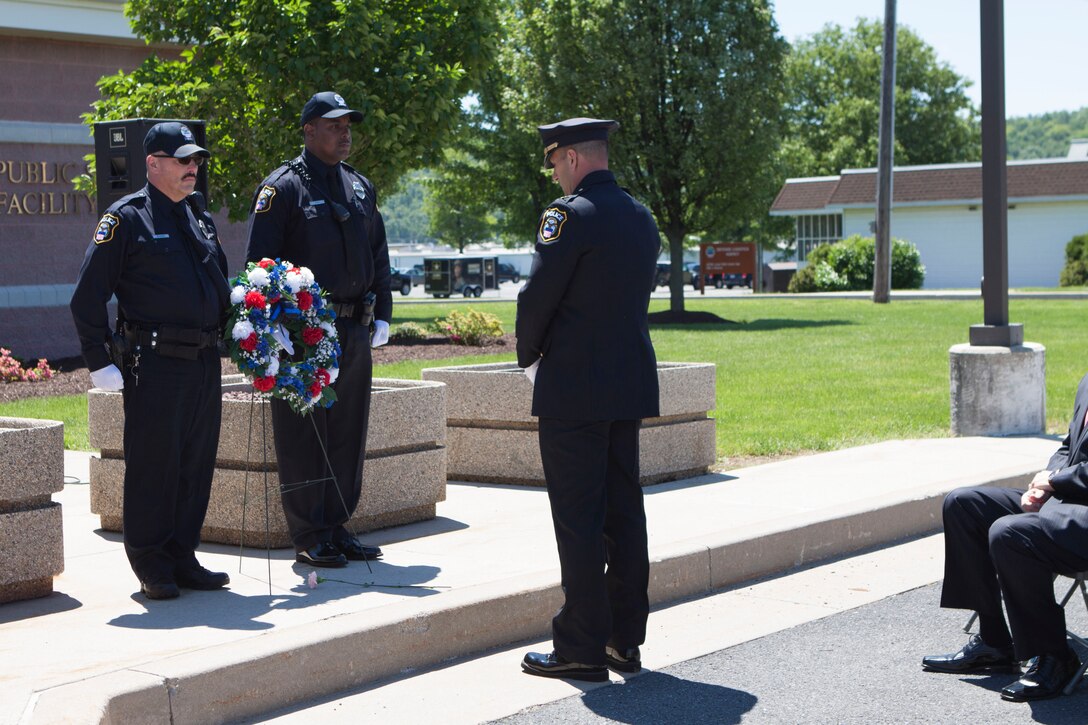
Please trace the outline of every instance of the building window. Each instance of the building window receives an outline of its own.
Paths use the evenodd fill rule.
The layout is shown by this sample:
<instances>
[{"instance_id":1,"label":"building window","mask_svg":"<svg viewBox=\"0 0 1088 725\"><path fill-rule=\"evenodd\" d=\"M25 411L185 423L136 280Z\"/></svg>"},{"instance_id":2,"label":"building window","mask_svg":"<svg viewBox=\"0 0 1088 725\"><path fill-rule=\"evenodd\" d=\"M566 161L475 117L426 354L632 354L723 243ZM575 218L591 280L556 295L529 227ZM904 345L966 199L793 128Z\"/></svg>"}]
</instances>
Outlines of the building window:
<instances>
[{"instance_id":1,"label":"building window","mask_svg":"<svg viewBox=\"0 0 1088 725\"><path fill-rule=\"evenodd\" d=\"M796 245L798 262L806 260L812 249L821 244L832 243L842 239L842 217L838 214L823 215L801 216L796 218Z\"/></svg>"}]
</instances>

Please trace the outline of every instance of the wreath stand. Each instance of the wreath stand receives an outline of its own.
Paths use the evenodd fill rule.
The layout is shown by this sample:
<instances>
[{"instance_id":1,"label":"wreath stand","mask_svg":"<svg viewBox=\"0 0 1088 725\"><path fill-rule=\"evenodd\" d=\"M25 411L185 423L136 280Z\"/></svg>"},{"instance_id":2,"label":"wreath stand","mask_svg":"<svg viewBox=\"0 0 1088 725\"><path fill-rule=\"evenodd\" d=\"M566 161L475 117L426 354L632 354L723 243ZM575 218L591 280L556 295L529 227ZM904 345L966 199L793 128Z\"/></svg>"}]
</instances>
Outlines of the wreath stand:
<instances>
[{"instance_id":1,"label":"wreath stand","mask_svg":"<svg viewBox=\"0 0 1088 725\"><path fill-rule=\"evenodd\" d=\"M271 543L269 509L269 476L267 450L268 437L264 414L262 412L262 464L265 522L265 545L268 589L270 598L272 596L271 571ZM350 522L351 515L337 483L325 446L311 411L307 411L306 415L311 421L330 475L326 477L279 485L279 493L289 492L308 486L319 484L325 486L331 479L345 512L346 519L345 524ZM241 574L244 555L244 544L248 498L248 488L250 468L250 454L252 449L253 423L255 407L264 401L257 393L250 392L251 400L247 441L246 470L244 479L242 517L239 539L239 574ZM369 572L374 573L368 560L363 559Z\"/></svg>"}]
</instances>

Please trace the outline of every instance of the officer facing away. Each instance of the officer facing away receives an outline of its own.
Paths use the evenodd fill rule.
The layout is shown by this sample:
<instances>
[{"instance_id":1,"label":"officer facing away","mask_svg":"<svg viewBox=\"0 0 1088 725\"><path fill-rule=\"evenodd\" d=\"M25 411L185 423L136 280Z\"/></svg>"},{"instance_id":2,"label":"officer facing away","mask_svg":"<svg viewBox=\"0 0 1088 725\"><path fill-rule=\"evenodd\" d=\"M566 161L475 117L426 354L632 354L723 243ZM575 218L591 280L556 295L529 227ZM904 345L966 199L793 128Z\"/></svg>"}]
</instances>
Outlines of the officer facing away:
<instances>
[{"instance_id":1,"label":"officer facing away","mask_svg":"<svg viewBox=\"0 0 1088 725\"><path fill-rule=\"evenodd\" d=\"M82 265L70 306L93 385L104 390L124 390L124 462L123 536L126 552L146 598L167 599L179 596L179 588L220 589L230 582L227 574L209 572L194 557L208 505L221 419L220 359L217 349L220 327L229 303L226 258L201 196L194 193L198 168L211 154L196 144L189 127L175 121L153 125L144 139L147 185L110 206L96 227ZM115 294L118 301L117 340L109 324L107 304Z\"/></svg>"}]
</instances>

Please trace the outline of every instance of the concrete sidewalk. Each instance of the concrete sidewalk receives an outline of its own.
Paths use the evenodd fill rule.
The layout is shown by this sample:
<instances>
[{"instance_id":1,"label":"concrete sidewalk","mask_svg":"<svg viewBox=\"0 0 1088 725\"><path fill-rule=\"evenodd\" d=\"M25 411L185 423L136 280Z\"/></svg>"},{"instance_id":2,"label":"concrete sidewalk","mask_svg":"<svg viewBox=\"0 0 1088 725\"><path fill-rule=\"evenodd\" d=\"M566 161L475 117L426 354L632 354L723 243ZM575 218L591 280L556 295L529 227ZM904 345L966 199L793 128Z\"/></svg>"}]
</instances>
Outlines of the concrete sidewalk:
<instances>
[{"instance_id":1,"label":"concrete sidewalk","mask_svg":"<svg viewBox=\"0 0 1088 725\"><path fill-rule=\"evenodd\" d=\"M290 550L262 551L210 545L201 548L202 564L232 574L230 592L184 592L178 600L148 603L138 592L118 535L99 531L97 517L88 512L87 455L66 453L66 489L54 498L64 505L66 567L50 597L0 606L0 657L7 664L0 679L0 723L111 722L218 723L252 716L507 643L546 636L551 615L560 603L558 565L545 491L507 486L451 484L437 520L385 530L363 538L382 545L387 556L369 572L363 563L317 573L327 579L311 590L304 581L312 569L294 563ZM661 603L708 592L737 582L939 528L939 503L948 490L961 485L1026 483L1057 446L1052 438L962 438L889 442L779 462L646 488L652 566L651 601Z\"/></svg>"}]
</instances>

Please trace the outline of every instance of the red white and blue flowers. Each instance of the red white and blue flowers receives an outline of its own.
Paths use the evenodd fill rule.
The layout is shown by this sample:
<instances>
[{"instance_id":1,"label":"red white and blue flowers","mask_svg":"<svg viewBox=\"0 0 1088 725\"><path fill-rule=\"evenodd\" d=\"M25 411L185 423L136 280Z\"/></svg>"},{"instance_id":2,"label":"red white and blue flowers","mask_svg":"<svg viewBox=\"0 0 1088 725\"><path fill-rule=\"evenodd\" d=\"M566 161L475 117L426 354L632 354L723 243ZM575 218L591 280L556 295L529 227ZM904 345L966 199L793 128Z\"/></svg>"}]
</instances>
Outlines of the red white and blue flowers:
<instances>
[{"instance_id":1,"label":"red white and blue flowers","mask_svg":"<svg viewBox=\"0 0 1088 725\"><path fill-rule=\"evenodd\" d=\"M327 305L325 294L317 284L311 271L284 260L265 259L251 263L232 282L230 315L226 327L231 359L252 382L253 388L264 397L277 397L288 403L295 412L306 415L314 406L329 407L336 399L335 391L329 386L337 379L340 349L334 324L335 312Z\"/></svg>"}]
</instances>

